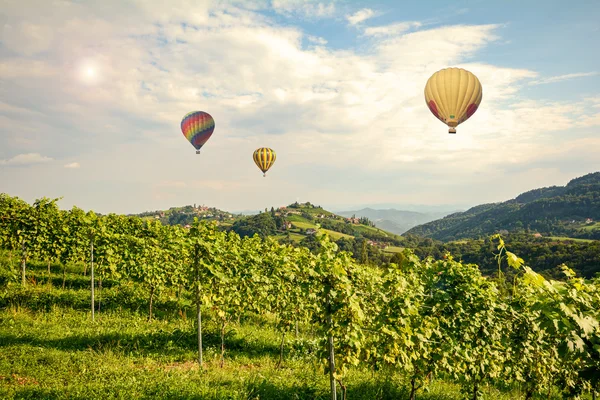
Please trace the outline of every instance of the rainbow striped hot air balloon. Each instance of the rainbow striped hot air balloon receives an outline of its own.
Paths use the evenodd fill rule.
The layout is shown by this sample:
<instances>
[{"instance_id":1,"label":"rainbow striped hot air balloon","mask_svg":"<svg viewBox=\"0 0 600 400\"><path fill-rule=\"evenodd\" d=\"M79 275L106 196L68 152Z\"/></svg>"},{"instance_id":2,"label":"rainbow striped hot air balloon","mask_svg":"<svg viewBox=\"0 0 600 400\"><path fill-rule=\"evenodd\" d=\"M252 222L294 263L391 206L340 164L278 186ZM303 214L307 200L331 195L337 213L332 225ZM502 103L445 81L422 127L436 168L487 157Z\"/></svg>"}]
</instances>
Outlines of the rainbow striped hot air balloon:
<instances>
[{"instance_id":1,"label":"rainbow striped hot air balloon","mask_svg":"<svg viewBox=\"0 0 600 400\"><path fill-rule=\"evenodd\" d=\"M212 135L215 128L215 122L211 115L202 111L192 111L185 115L181 122L181 130L188 141L193 145L196 150L196 154L200 154L200 149Z\"/></svg>"},{"instance_id":2,"label":"rainbow striped hot air balloon","mask_svg":"<svg viewBox=\"0 0 600 400\"><path fill-rule=\"evenodd\" d=\"M263 173L263 176L266 176L266 173L271 167L274 163L276 159L276 153L272 149L268 148L260 148L255 150L253 154L253 159L255 163Z\"/></svg>"}]
</instances>

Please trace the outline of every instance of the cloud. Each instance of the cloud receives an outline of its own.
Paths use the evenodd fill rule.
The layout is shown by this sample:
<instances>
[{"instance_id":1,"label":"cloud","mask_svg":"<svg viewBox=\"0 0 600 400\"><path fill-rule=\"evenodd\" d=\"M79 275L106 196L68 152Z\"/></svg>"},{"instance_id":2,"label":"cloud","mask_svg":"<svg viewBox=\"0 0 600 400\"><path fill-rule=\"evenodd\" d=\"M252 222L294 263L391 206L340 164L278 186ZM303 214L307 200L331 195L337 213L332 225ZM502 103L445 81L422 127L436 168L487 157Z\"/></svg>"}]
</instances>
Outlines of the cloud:
<instances>
[{"instance_id":1,"label":"cloud","mask_svg":"<svg viewBox=\"0 0 600 400\"><path fill-rule=\"evenodd\" d=\"M417 22L399 22L370 31L375 42L365 50L334 47L300 27L269 18L262 7L201 3L190 9L191 1L177 0L167 5L121 2L110 10L96 4L60 2L29 7L37 2L13 3L6 12L16 25L32 21L55 33L41 53L42 43L26 47L35 36L22 37L23 53L15 43L0 63L0 73L10 72L0 86L0 149L8 154L48 152L60 160L76 160L86 166L86 177L71 174L67 183L62 163L31 171L4 168L0 180L10 193L32 196L65 195L75 204L102 212L131 212L200 202L227 209L263 209L265 205L284 205L298 198L331 205L354 197L359 201L463 202L476 203L506 171L498 165L517 166L535 162L535 155L552 158L565 142L592 135L600 121L600 102L570 101L549 102L542 98L529 98L523 88L539 74L526 66L503 67L483 62L479 52L496 45L501 38L500 25L468 25L430 26L411 32ZM477 75L484 86L483 103L475 115L459 126L457 135L449 135L445 126L431 115L424 102L423 87L433 72L448 66L464 67ZM197 109L209 111L216 121L216 131L198 156L178 127L185 112ZM275 149L279 158L265 179L253 163L251 153L261 145ZM292 15L323 15L316 2L274 2L276 12ZM81 61L93 60L102 79L93 88L78 80ZM531 174L518 177L532 187L537 185ZM347 20L330 21L342 29Z\"/></svg>"},{"instance_id":2,"label":"cloud","mask_svg":"<svg viewBox=\"0 0 600 400\"><path fill-rule=\"evenodd\" d=\"M75 169L80 168L80 164L77 162L73 162L64 165L64 168L71 169Z\"/></svg>"},{"instance_id":3,"label":"cloud","mask_svg":"<svg viewBox=\"0 0 600 400\"><path fill-rule=\"evenodd\" d=\"M346 18L350 25L356 25L361 23L365 21L370 18L374 17L376 14L374 10L368 8L364 8L350 15L347 15Z\"/></svg>"},{"instance_id":4,"label":"cloud","mask_svg":"<svg viewBox=\"0 0 600 400\"><path fill-rule=\"evenodd\" d=\"M275 12L289 16L300 15L311 18L321 18L332 17L335 12L335 6L334 2L316 2L309 0L272 0L271 4Z\"/></svg>"},{"instance_id":5,"label":"cloud","mask_svg":"<svg viewBox=\"0 0 600 400\"><path fill-rule=\"evenodd\" d=\"M584 77L596 76L600 73L596 72L587 72L583 73L574 73L555 76L529 82L529 85L539 85L560 82L572 79Z\"/></svg>"},{"instance_id":6,"label":"cloud","mask_svg":"<svg viewBox=\"0 0 600 400\"><path fill-rule=\"evenodd\" d=\"M0 160L0 165L13 166L20 166L37 164L49 162L53 160L52 158L40 155L39 153L27 153L25 154L20 154L13 157L9 159L4 160Z\"/></svg>"},{"instance_id":7,"label":"cloud","mask_svg":"<svg viewBox=\"0 0 600 400\"><path fill-rule=\"evenodd\" d=\"M413 28L417 28L423 25L419 22L403 22L382 26L369 27L365 29L364 34L368 36L391 36L398 35L407 31Z\"/></svg>"},{"instance_id":8,"label":"cloud","mask_svg":"<svg viewBox=\"0 0 600 400\"><path fill-rule=\"evenodd\" d=\"M318 45L325 45L329 42L327 40L321 37L314 36L310 35L307 35L307 38L309 41Z\"/></svg>"}]
</instances>

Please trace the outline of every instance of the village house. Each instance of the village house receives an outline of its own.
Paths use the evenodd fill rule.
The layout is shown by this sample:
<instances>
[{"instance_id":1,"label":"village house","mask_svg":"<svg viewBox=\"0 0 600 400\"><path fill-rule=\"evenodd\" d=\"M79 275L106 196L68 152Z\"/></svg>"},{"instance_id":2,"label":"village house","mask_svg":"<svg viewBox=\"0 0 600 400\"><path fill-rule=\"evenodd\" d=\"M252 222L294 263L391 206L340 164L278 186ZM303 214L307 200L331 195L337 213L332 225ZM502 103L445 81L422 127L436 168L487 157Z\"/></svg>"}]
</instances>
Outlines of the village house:
<instances>
[{"instance_id":1,"label":"village house","mask_svg":"<svg viewBox=\"0 0 600 400\"><path fill-rule=\"evenodd\" d=\"M537 238L541 238L543 236L539 233L535 233L533 236Z\"/></svg>"},{"instance_id":2,"label":"village house","mask_svg":"<svg viewBox=\"0 0 600 400\"><path fill-rule=\"evenodd\" d=\"M312 235L316 233L316 230L314 229L310 229L310 228L306 230L306 234L308 235Z\"/></svg>"},{"instance_id":3,"label":"village house","mask_svg":"<svg viewBox=\"0 0 600 400\"><path fill-rule=\"evenodd\" d=\"M591 218L587 218L585 223L588 224L594 223L593 222L593 220Z\"/></svg>"}]
</instances>

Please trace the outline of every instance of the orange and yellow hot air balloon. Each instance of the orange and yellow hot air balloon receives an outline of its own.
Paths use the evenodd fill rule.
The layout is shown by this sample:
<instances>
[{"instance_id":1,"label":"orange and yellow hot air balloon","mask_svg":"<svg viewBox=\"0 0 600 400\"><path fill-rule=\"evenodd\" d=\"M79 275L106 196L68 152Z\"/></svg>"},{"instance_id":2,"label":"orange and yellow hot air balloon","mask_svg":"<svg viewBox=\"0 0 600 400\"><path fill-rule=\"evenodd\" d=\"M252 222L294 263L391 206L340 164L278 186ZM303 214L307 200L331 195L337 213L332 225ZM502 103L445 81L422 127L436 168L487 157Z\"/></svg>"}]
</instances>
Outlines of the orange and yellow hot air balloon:
<instances>
[{"instance_id":1,"label":"orange and yellow hot air balloon","mask_svg":"<svg viewBox=\"0 0 600 400\"><path fill-rule=\"evenodd\" d=\"M260 168L263 173L263 176L266 176L266 173L274 163L276 159L276 154L272 149L268 148L260 148L255 150L253 154L253 158L256 165Z\"/></svg>"},{"instance_id":2,"label":"orange and yellow hot air balloon","mask_svg":"<svg viewBox=\"0 0 600 400\"><path fill-rule=\"evenodd\" d=\"M449 126L449 133L456 133L456 127L474 114L480 105L482 98L482 85L476 76L469 71L459 68L447 68L436 72L429 79L425 87L425 100L431 112L441 121Z\"/></svg>"}]
</instances>

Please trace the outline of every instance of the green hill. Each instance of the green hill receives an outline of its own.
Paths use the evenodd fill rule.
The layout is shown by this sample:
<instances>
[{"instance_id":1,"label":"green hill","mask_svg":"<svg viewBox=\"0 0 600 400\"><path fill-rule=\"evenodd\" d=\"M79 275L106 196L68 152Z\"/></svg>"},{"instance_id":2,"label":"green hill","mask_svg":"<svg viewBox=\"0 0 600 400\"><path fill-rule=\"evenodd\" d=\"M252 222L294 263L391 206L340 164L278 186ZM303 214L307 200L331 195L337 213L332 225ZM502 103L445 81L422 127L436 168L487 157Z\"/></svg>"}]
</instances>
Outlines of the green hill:
<instances>
[{"instance_id":1,"label":"green hill","mask_svg":"<svg viewBox=\"0 0 600 400\"><path fill-rule=\"evenodd\" d=\"M136 214L140 217L158 219L164 224L175 225L187 225L192 223L194 218L217 221L223 229L234 231L242 236L252 236L256 234L262 237L274 237L280 241L287 242L299 243L311 236L318 227L322 231L327 233L333 240L362 238L368 240L372 246L382 249L391 248L401 245L403 237L378 228L367 218L342 217L308 202L296 203L283 207L267 209L259 214L247 216L234 214L210 207L191 205L180 207L174 207L164 211L153 211Z\"/></svg>"},{"instance_id":2,"label":"green hill","mask_svg":"<svg viewBox=\"0 0 600 400\"><path fill-rule=\"evenodd\" d=\"M597 222L600 218L600 171L571 180L566 186L556 186L531 190L505 202L480 205L463 212L454 213L443 218L413 228L405 233L445 241L469 238L481 238L491 234L503 231L518 233L528 232L533 234L538 233L544 236L566 237L588 239L600 239L600 227Z\"/></svg>"},{"instance_id":3,"label":"green hill","mask_svg":"<svg viewBox=\"0 0 600 400\"><path fill-rule=\"evenodd\" d=\"M242 236L251 236L256 233L262 237L271 236L283 241L295 242L299 243L313 235L317 228L326 233L334 240L362 238L369 240L371 245L383 248L400 244L404 240L401 236L379 229L367 218L348 218L340 216L307 202L301 204L295 203L285 207L274 208L253 216L237 217L230 228Z\"/></svg>"},{"instance_id":4,"label":"green hill","mask_svg":"<svg viewBox=\"0 0 600 400\"><path fill-rule=\"evenodd\" d=\"M193 223L195 217L201 220L213 220L221 222L225 225L231 225L235 218L234 214L211 207L201 206L195 204L181 207L172 207L166 210L149 211L133 215L146 219L154 219L158 220L165 225L182 225L184 226Z\"/></svg>"}]
</instances>

